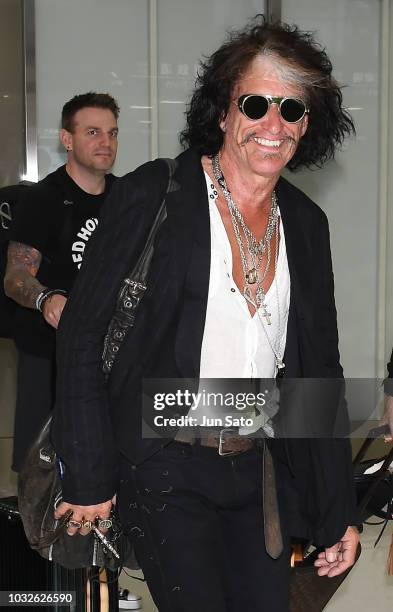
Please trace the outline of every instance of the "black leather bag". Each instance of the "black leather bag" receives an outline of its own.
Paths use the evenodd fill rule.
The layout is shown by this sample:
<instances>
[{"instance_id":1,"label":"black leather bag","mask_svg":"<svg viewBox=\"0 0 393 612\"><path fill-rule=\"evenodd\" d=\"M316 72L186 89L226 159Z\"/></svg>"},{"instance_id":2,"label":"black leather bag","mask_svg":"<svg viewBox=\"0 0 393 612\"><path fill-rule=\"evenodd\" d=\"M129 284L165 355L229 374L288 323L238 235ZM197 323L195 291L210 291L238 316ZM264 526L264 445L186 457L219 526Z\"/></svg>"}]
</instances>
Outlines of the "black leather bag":
<instances>
[{"instance_id":1,"label":"black leather bag","mask_svg":"<svg viewBox=\"0 0 393 612\"><path fill-rule=\"evenodd\" d=\"M50 439L50 429L51 419L50 417L30 451L24 466L19 474L18 485L18 506L27 539L32 549L36 550L43 558L53 561L68 569L88 568L93 565L115 570L123 565L132 568L137 565L129 541L123 533L115 512L112 517L112 527L105 535L104 540L100 539L94 531L85 536L77 534L71 537L66 532L68 516L57 522L54 517L54 510L62 500L62 491L58 460Z\"/></svg>"}]
</instances>

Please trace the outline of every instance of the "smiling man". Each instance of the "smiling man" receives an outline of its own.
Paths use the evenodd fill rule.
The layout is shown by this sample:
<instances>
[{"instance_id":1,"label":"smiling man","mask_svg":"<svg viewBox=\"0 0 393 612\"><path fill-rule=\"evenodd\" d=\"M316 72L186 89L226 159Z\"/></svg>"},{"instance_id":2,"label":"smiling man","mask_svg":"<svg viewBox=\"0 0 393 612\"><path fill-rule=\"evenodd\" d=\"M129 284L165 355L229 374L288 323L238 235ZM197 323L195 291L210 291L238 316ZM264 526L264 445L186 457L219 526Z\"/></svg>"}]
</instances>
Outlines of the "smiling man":
<instances>
[{"instance_id":1,"label":"smiling man","mask_svg":"<svg viewBox=\"0 0 393 612\"><path fill-rule=\"evenodd\" d=\"M55 347L55 334L67 297L81 264L85 247L96 227L101 206L115 179L109 172L116 158L119 108L116 101L108 94L90 92L75 96L65 104L62 111L60 140L67 153L67 163L27 190L22 201L18 203L11 228L5 283L6 294L20 305L16 314L14 338L19 352L17 394L14 436L13 469L19 472L28 449L53 406Z\"/></svg>"},{"instance_id":2,"label":"smiling man","mask_svg":"<svg viewBox=\"0 0 393 612\"><path fill-rule=\"evenodd\" d=\"M116 491L120 512L159 612L257 612L289 612L290 535L306 539L323 548L316 565L319 574L334 577L352 566L358 541L356 509L349 442L344 439L281 439L245 436L242 431L181 428L169 439L142 437L142 382L157 379L199 379L248 379L259 385L261 379L310 379L341 379L328 224L325 214L308 197L280 176L284 168L321 165L355 128L344 107L328 56L309 34L287 25L267 24L258 16L247 28L232 35L202 66L181 140L189 148L178 157L172 188L165 201L167 214L157 234L145 294L137 310L135 326L123 342L107 385L102 370L102 338L112 316L118 290L131 265L138 261L167 185L166 165L152 161L115 182L59 328L58 393L52 431L54 443L65 465L64 500L55 513L58 518L71 508L74 520L68 526L69 534L84 533L86 521L108 518ZM178 418L187 411L180 401L161 414Z\"/></svg>"}]
</instances>

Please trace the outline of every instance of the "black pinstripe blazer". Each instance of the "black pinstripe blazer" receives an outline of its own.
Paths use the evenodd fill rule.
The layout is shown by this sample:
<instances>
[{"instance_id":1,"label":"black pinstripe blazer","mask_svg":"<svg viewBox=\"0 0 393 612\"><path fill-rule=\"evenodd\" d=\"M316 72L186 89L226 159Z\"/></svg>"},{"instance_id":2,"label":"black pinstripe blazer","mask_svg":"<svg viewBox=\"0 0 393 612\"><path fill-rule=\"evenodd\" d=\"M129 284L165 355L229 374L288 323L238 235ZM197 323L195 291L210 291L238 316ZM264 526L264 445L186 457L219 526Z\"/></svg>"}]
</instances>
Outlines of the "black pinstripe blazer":
<instances>
[{"instance_id":1,"label":"black pinstripe blazer","mask_svg":"<svg viewBox=\"0 0 393 612\"><path fill-rule=\"evenodd\" d=\"M188 150L179 156L175 178L180 188L167 197L167 218L159 230L146 293L138 311L135 326L123 344L107 386L101 371L102 342L114 307L119 286L141 251L166 187L167 166L159 161L147 163L135 171L116 181L104 206L99 226L90 242L82 267L62 317L58 333L58 387L52 434L55 446L66 465L64 496L67 501L80 504L97 503L111 498L117 487L117 468L119 451L136 464L154 453L161 441L141 439L141 378L198 377L208 291L210 263L210 230L206 185L198 151ZM341 377L328 226L325 215L310 199L283 179L279 179L277 191L285 235L291 283L291 296L285 357L286 375L290 377ZM292 535L307 537L325 546L338 541L348 525L356 523L356 516L349 444L344 440L291 441L284 448L278 442L272 446L277 465L280 494L287 498L289 530Z\"/></svg>"}]
</instances>

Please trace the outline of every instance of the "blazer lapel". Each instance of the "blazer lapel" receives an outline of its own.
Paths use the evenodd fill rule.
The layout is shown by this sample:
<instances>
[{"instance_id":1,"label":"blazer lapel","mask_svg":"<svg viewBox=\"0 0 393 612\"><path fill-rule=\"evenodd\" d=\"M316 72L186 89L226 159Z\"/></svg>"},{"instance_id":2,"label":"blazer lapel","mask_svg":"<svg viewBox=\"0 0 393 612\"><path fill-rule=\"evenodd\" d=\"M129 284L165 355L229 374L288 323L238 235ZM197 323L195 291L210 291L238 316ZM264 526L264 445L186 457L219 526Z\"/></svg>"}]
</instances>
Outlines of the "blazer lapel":
<instances>
[{"instance_id":1,"label":"blazer lapel","mask_svg":"<svg viewBox=\"0 0 393 612\"><path fill-rule=\"evenodd\" d=\"M291 195L287 187L287 183L280 179L277 188L278 199L285 236L288 263L291 285L291 293L287 332L287 338L284 359L286 366L286 377L300 377L302 368L299 347L299 322L306 320L311 323L313 319L312 288L312 251L308 236L304 229L304 223L300 217L297 206L291 200Z\"/></svg>"},{"instance_id":2,"label":"blazer lapel","mask_svg":"<svg viewBox=\"0 0 393 612\"><path fill-rule=\"evenodd\" d=\"M181 189L173 195L173 206L168 209L168 220L171 224L173 252L172 258L176 271L177 292L184 296L175 344L175 359L181 375L185 377L199 377L200 359L206 313L209 283L210 265L210 222L206 184L199 154L192 149L179 156L179 170L177 176Z\"/></svg>"}]
</instances>

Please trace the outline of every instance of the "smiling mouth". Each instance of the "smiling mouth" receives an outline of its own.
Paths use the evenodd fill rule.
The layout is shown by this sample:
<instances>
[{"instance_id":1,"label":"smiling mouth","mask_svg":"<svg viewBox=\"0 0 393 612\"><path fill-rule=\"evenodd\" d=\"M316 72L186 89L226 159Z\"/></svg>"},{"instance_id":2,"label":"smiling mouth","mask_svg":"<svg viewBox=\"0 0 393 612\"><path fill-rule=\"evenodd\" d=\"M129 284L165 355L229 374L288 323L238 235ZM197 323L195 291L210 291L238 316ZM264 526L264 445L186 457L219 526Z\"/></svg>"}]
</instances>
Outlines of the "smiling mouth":
<instances>
[{"instance_id":1,"label":"smiling mouth","mask_svg":"<svg viewBox=\"0 0 393 612\"><path fill-rule=\"evenodd\" d=\"M284 141L283 139L277 140L270 140L262 138L254 137L253 138L254 142L258 143L257 144L272 148L278 148Z\"/></svg>"},{"instance_id":2,"label":"smiling mouth","mask_svg":"<svg viewBox=\"0 0 393 612\"><path fill-rule=\"evenodd\" d=\"M293 137L288 135L283 138L275 140L260 138L254 136L253 139L257 144L274 149L274 148L278 148L282 145L286 143L291 147L297 147L297 142Z\"/></svg>"}]
</instances>

